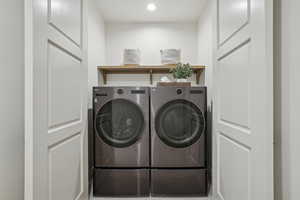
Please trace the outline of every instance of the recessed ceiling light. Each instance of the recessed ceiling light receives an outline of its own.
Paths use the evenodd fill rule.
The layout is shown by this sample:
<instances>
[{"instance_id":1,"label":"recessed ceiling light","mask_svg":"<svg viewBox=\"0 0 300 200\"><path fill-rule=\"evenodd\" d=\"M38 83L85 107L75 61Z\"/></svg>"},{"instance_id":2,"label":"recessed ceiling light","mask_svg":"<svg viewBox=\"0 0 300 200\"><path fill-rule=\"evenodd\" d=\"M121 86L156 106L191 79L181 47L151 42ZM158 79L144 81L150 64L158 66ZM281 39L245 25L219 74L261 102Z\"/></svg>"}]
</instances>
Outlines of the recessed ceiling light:
<instances>
[{"instance_id":1,"label":"recessed ceiling light","mask_svg":"<svg viewBox=\"0 0 300 200\"><path fill-rule=\"evenodd\" d=\"M147 5L147 10L152 12L156 10L157 8L157 6L153 3L151 3Z\"/></svg>"}]
</instances>

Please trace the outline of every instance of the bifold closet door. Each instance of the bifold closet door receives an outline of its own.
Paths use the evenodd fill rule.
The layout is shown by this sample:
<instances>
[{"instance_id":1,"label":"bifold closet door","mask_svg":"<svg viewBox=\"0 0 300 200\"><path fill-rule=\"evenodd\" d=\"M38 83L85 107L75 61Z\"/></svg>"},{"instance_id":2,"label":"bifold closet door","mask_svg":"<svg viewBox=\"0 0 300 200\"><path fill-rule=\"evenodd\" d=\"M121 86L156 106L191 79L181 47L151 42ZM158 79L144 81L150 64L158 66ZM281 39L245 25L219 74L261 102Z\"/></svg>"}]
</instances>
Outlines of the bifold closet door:
<instances>
[{"instance_id":1,"label":"bifold closet door","mask_svg":"<svg viewBox=\"0 0 300 200\"><path fill-rule=\"evenodd\" d=\"M214 189L217 199L224 200L256 200L260 199L267 200L272 200L273 198L273 62L273 0L216 0L215 11L215 34L214 57L215 61L214 70L215 84L214 95L214 124L215 152L214 157L215 167L214 174L215 178L214 183Z\"/></svg>"},{"instance_id":2,"label":"bifold closet door","mask_svg":"<svg viewBox=\"0 0 300 200\"><path fill-rule=\"evenodd\" d=\"M33 154L32 171L33 175L32 182L32 200L78 200L87 198L88 182L87 135L87 55L86 4L87 0L32 0L33 10L33 69L32 73L33 81L32 85L33 125Z\"/></svg>"}]
</instances>

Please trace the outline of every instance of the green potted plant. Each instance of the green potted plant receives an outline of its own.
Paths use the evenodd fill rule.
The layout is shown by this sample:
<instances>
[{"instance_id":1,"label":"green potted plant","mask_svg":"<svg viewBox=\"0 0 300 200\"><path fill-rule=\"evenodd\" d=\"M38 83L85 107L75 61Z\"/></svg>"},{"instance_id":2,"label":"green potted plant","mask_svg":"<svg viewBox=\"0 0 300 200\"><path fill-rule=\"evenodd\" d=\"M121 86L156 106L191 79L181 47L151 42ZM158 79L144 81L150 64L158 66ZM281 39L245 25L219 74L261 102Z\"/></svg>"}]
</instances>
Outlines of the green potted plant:
<instances>
[{"instance_id":1,"label":"green potted plant","mask_svg":"<svg viewBox=\"0 0 300 200\"><path fill-rule=\"evenodd\" d=\"M174 78L176 81L177 82L187 82L187 79L192 76L193 71L191 65L189 63L185 64L181 63L177 63L175 68L171 69L171 73L172 73Z\"/></svg>"}]
</instances>

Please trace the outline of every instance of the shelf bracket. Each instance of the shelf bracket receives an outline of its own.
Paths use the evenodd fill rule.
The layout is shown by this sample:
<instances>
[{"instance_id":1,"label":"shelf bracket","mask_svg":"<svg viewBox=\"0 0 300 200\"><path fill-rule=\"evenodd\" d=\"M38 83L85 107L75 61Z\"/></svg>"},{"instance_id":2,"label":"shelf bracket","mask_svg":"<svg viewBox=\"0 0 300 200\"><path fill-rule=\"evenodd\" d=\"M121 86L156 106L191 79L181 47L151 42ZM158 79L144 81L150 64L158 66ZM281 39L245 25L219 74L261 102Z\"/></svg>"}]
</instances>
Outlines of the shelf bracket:
<instances>
[{"instance_id":1,"label":"shelf bracket","mask_svg":"<svg viewBox=\"0 0 300 200\"><path fill-rule=\"evenodd\" d=\"M108 84L107 83L107 74L105 70L101 70L101 72L103 80L104 85Z\"/></svg>"},{"instance_id":2,"label":"shelf bracket","mask_svg":"<svg viewBox=\"0 0 300 200\"><path fill-rule=\"evenodd\" d=\"M196 73L196 82L198 86L200 82L201 73L202 75L203 70L197 70Z\"/></svg>"},{"instance_id":3,"label":"shelf bracket","mask_svg":"<svg viewBox=\"0 0 300 200\"><path fill-rule=\"evenodd\" d=\"M150 79L150 83L152 86L153 82L153 70L150 70L149 73L150 78L149 76Z\"/></svg>"}]
</instances>

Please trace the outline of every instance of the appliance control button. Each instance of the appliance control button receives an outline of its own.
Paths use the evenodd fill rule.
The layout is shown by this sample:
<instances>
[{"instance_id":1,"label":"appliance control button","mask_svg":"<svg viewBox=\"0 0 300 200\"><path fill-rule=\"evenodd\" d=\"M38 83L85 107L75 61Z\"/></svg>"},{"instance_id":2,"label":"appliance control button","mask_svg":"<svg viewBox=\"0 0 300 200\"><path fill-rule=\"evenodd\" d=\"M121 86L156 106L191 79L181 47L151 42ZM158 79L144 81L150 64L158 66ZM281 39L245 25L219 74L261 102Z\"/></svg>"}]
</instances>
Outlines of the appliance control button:
<instances>
[{"instance_id":1,"label":"appliance control button","mask_svg":"<svg viewBox=\"0 0 300 200\"><path fill-rule=\"evenodd\" d=\"M117 92L119 95L123 94L124 93L123 89L118 89Z\"/></svg>"},{"instance_id":2,"label":"appliance control button","mask_svg":"<svg viewBox=\"0 0 300 200\"><path fill-rule=\"evenodd\" d=\"M183 93L182 89L177 89L177 94L180 95Z\"/></svg>"}]
</instances>

